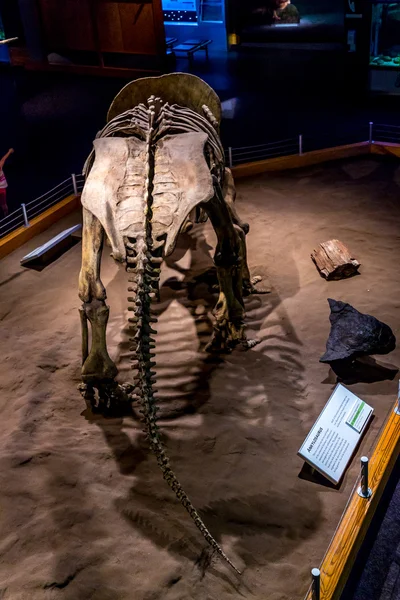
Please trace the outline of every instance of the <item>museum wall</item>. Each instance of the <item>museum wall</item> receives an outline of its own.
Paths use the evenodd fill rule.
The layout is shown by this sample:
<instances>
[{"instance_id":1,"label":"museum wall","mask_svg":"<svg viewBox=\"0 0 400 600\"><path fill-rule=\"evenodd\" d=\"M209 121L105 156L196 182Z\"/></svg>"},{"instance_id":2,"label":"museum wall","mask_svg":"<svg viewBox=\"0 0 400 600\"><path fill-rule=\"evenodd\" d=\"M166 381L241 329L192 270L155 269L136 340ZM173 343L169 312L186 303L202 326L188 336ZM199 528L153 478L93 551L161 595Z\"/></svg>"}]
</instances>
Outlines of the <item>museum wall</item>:
<instances>
[{"instance_id":1,"label":"museum wall","mask_svg":"<svg viewBox=\"0 0 400 600\"><path fill-rule=\"evenodd\" d=\"M104 52L113 52L137 54L157 55L163 52L164 42L164 32L161 5L160 0L152 0L145 2L111 2L105 1L93 3L92 0L65 0L61 3L57 0L38 0L47 47L56 50L68 49L73 50L98 50Z\"/></svg>"},{"instance_id":2,"label":"museum wall","mask_svg":"<svg viewBox=\"0 0 400 600\"><path fill-rule=\"evenodd\" d=\"M344 15L344 3L339 0L292 0L293 4L298 8L300 13L305 14L312 14L335 13Z\"/></svg>"},{"instance_id":3,"label":"museum wall","mask_svg":"<svg viewBox=\"0 0 400 600\"><path fill-rule=\"evenodd\" d=\"M156 14L157 7L151 2L145 4L116 2L101 2L98 6L97 21L99 36L100 46L103 51L114 52L123 52L136 54L159 54L164 43L160 43L157 37Z\"/></svg>"},{"instance_id":4,"label":"museum wall","mask_svg":"<svg viewBox=\"0 0 400 600\"><path fill-rule=\"evenodd\" d=\"M95 42L93 32L89 0L65 0L61 3L57 0L38 0L46 45L50 49L95 50Z\"/></svg>"}]
</instances>

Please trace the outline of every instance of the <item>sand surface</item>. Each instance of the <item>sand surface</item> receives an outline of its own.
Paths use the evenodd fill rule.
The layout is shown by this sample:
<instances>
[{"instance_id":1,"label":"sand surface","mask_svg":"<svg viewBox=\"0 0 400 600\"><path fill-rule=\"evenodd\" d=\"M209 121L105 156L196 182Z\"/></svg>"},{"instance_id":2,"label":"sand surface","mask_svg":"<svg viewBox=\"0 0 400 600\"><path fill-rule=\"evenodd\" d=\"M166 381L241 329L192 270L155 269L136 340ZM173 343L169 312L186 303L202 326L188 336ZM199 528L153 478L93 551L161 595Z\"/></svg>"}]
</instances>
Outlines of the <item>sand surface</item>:
<instances>
[{"instance_id":1,"label":"sand surface","mask_svg":"<svg viewBox=\"0 0 400 600\"><path fill-rule=\"evenodd\" d=\"M244 574L240 578L215 556L208 567L208 546L163 480L153 456L148 452L139 422L133 419L106 419L88 412L76 388L80 375L80 327L78 314L77 279L80 263L80 243L40 273L19 267L19 258L80 218L73 214L0 262L1 379L0 498L0 599L5 600L223 600L238 598L257 600L302 600L308 587L310 568L319 565L357 477L360 455L369 453L396 396L397 380L353 384L348 387L374 407L376 416L338 490L300 477L303 463L295 454L333 389L337 379L327 365L319 363L329 331L328 297L344 300L386 322L399 335L400 169L397 162L366 158L283 174L266 175L238 182L238 209L251 226L248 241L250 269L268 278L272 293L246 299L248 333L262 342L249 352L239 350L217 359L203 353L211 328L208 314L216 300L208 286L214 235L209 225L197 226L190 236L182 236L176 253L164 268L157 341L158 383L164 437L175 472L215 537ZM111 309L108 333L109 352L120 368L121 382L129 379L126 321L127 275L104 252L102 275ZM309 255L318 242L339 237L362 263L361 275L344 281L328 283L320 277ZM400 366L399 349L378 361Z\"/></svg>"}]
</instances>

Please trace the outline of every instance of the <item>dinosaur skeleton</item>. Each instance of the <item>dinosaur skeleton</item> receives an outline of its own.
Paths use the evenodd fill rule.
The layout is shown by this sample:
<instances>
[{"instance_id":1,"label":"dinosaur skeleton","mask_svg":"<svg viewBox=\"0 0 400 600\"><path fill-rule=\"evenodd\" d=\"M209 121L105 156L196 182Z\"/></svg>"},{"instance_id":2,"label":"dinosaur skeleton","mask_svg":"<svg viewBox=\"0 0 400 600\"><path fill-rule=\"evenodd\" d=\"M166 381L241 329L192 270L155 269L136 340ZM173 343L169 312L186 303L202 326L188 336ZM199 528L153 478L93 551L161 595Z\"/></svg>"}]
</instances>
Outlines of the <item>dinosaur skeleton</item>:
<instances>
[{"instance_id":1,"label":"dinosaur skeleton","mask_svg":"<svg viewBox=\"0 0 400 600\"><path fill-rule=\"evenodd\" d=\"M219 298L214 310L215 322L210 349L228 350L238 343L251 348L256 342L247 340L244 331L244 312L243 295L256 291L247 267L245 237L249 228L238 216L234 207L235 191L232 174L224 165L224 153L218 133L219 102L214 92L204 82L193 76L182 73L132 82L122 90L122 98L128 106L127 110L115 109L115 103L121 105L121 91L110 110L116 112L94 141L94 148L85 165L86 182L82 193L83 217L83 245L79 292L83 305L80 311L82 330L82 394L91 407L98 410L112 411L121 404L140 400L148 439L164 477L207 541L233 568L237 570L210 533L184 491L171 468L162 443L158 426L154 384L156 380L154 353L155 345L153 324L158 320L151 315L150 302L157 293L162 259L172 253L179 231L190 225L190 216L195 210L197 221L209 217L217 235L217 246L214 259L219 283ZM118 370L106 351L106 331L109 309L105 302L106 292L100 278L101 256L105 234L110 242L114 259L125 263L130 284L128 302L132 316L128 319L131 332L132 367L135 372L134 383L119 385L115 380ZM131 108L132 96L143 94L143 81L151 95ZM91 326L91 347L89 352L88 320ZM170 97L177 97L181 104L165 101ZM207 97L214 110L201 102ZM162 89L165 96L150 93ZM195 99L191 100L191 86Z\"/></svg>"}]
</instances>

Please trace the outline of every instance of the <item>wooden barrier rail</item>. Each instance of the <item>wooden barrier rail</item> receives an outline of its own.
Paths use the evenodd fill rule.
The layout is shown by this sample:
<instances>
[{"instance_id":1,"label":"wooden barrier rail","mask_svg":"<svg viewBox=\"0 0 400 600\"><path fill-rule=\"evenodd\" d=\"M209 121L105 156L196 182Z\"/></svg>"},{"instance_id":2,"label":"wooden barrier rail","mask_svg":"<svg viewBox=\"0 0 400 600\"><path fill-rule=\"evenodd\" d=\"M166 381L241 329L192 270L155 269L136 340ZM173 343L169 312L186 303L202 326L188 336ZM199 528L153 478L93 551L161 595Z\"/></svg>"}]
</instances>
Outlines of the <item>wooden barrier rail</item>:
<instances>
[{"instance_id":1,"label":"wooden barrier rail","mask_svg":"<svg viewBox=\"0 0 400 600\"><path fill-rule=\"evenodd\" d=\"M28 227L22 226L0 239L0 259L9 254L40 233L44 231L63 217L80 207L80 196L70 195L31 220Z\"/></svg>"},{"instance_id":2,"label":"wooden barrier rail","mask_svg":"<svg viewBox=\"0 0 400 600\"><path fill-rule=\"evenodd\" d=\"M235 179L242 177L252 176L266 172L288 170L305 167L329 161L369 154L373 145L368 142L360 142L360 143L344 145L332 148L317 150L306 153L279 157L241 164L233 167L232 172Z\"/></svg>"},{"instance_id":3,"label":"wooden barrier rail","mask_svg":"<svg viewBox=\"0 0 400 600\"><path fill-rule=\"evenodd\" d=\"M396 144L377 142L370 143L367 141L358 143L345 145L298 154L279 157L268 159L237 165L232 168L232 172L235 178L252 176L266 172L288 170L310 166L321 163L336 160L368 154L400 156L400 145Z\"/></svg>"},{"instance_id":4,"label":"wooden barrier rail","mask_svg":"<svg viewBox=\"0 0 400 600\"><path fill-rule=\"evenodd\" d=\"M335 600L339 599L354 563L357 553L360 548L377 507L385 486L399 455L400 429L400 415L395 413L395 408L399 406L397 400L387 419L369 461L369 486L372 492L371 499L365 499L359 496L355 487L338 527L330 544L320 567L321 577L320 600ZM312 593L310 589L304 600L312 600Z\"/></svg>"}]
</instances>

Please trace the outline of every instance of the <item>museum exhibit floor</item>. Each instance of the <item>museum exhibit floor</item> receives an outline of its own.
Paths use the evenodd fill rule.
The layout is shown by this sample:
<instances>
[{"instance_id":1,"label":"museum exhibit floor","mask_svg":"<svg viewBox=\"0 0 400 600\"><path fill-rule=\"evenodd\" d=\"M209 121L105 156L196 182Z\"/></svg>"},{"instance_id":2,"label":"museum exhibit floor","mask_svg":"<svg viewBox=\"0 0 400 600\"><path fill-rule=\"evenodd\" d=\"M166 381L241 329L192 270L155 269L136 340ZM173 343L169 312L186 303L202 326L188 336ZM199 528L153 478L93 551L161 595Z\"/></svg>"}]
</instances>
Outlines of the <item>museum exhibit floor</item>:
<instances>
[{"instance_id":1,"label":"museum exhibit floor","mask_svg":"<svg viewBox=\"0 0 400 600\"><path fill-rule=\"evenodd\" d=\"M234 597L261 600L303 600L309 584L311 567L319 566L358 476L360 455L369 455L397 393L397 379L387 380L384 365L400 367L400 349L380 358L364 373L365 379L348 387L374 408L374 418L338 490L321 479L310 480L296 452L332 392L337 379L327 365L319 363L329 331L328 297L345 301L387 323L399 338L400 168L398 161L366 157L277 174L268 174L237 181L237 208L250 226L248 249L251 272L264 276L272 292L246 299L248 334L262 342L252 350L213 358L203 351L212 327L207 316L216 300L210 287L214 235L209 224L196 226L190 234L181 237L178 248L163 269L161 302L154 307L159 317L156 353L161 424L172 466L201 515L230 558L244 572L240 578L216 557L211 560L207 545L163 480L154 458L148 452L138 419L106 419L87 410L78 392L81 347L77 287L81 248L79 243L40 272L20 268L19 261L27 253L79 220L79 213L70 215L0 262L2 389L0 404L2 424L0 443L0 597L12 600L118 600L226 600ZM127 275L104 250L102 275L111 309L108 331L108 347L120 370L120 381L130 380L127 340ZM309 256L318 243L333 238L341 239L361 263L360 275L344 281L326 282L319 275Z\"/></svg>"}]
</instances>

